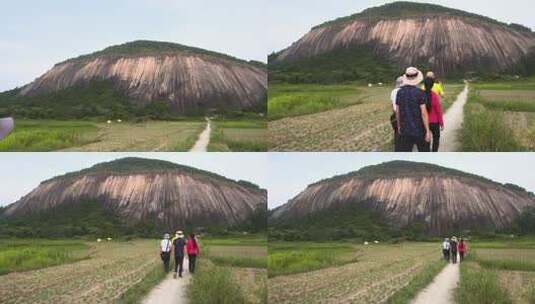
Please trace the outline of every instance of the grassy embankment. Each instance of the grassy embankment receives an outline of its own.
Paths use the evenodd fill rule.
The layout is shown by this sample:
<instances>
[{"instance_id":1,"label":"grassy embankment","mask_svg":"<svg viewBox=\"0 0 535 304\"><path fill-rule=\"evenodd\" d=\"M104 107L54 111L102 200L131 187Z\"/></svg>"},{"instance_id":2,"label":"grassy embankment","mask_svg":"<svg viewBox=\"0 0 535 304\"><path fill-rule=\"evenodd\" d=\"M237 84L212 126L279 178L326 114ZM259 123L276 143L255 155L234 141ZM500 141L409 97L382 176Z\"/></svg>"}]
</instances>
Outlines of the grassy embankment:
<instances>
[{"instance_id":1,"label":"grassy embankment","mask_svg":"<svg viewBox=\"0 0 535 304\"><path fill-rule=\"evenodd\" d=\"M462 138L464 151L488 151L499 152L535 150L535 79L531 78L523 80L487 83L475 83L471 85L472 89L465 110Z\"/></svg>"},{"instance_id":2,"label":"grassy embankment","mask_svg":"<svg viewBox=\"0 0 535 304\"><path fill-rule=\"evenodd\" d=\"M267 122L263 119L259 119L253 120L249 119L237 120L231 120L217 119L212 122L212 131L210 141L208 148L209 151L222 152L237 151L260 152L267 151Z\"/></svg>"},{"instance_id":3,"label":"grassy embankment","mask_svg":"<svg viewBox=\"0 0 535 304\"><path fill-rule=\"evenodd\" d=\"M472 250L465 263L461 263L461 280L456 295L457 302L461 304L468 303L535 303L535 242L529 238L517 240L507 240L476 242L472 243Z\"/></svg>"}]
</instances>

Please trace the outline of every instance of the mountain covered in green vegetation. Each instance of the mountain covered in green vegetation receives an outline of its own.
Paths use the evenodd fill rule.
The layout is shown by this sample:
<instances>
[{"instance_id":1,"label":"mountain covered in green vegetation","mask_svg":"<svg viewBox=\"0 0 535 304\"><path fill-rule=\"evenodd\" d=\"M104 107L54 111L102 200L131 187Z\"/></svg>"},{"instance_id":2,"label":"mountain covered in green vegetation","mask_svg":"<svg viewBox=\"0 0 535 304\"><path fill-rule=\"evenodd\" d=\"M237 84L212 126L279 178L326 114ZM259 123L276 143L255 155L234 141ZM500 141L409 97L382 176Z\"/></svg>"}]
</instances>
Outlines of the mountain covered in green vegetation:
<instances>
[{"instance_id":1,"label":"mountain covered in green vegetation","mask_svg":"<svg viewBox=\"0 0 535 304\"><path fill-rule=\"evenodd\" d=\"M95 235L103 231L108 231L117 234L137 234L146 235L154 232L171 231L182 228L201 229L218 232L234 229L257 232L265 226L267 198L267 191L248 181L235 181L214 173L162 160L135 158L125 158L95 165L89 168L48 179L19 200L3 209L0 224L10 234L18 236L24 235L31 230L37 229L42 237L82 235L87 234Z\"/></svg>"},{"instance_id":2,"label":"mountain covered in green vegetation","mask_svg":"<svg viewBox=\"0 0 535 304\"><path fill-rule=\"evenodd\" d=\"M527 27L517 24L508 24L480 15L433 4L406 2L395 2L367 9L359 13L329 21L314 27L305 35L285 49L269 56L269 77L272 82L307 83L336 83L352 81L382 82L387 83L392 82L409 66L416 66L423 70L434 70L441 78L484 77L497 77L507 75L531 75L535 70L532 65L525 63L535 61L535 34Z\"/></svg>"},{"instance_id":3,"label":"mountain covered in green vegetation","mask_svg":"<svg viewBox=\"0 0 535 304\"><path fill-rule=\"evenodd\" d=\"M18 117L33 118L64 119L81 118L128 119L139 117L155 119L170 119L178 117L216 113L227 115L234 115L245 112L264 113L266 106L267 72L264 63L243 60L211 51L168 42L146 41L135 41L114 46L92 53L63 61L32 82L22 87L0 94L0 112L7 112Z\"/></svg>"},{"instance_id":4,"label":"mountain covered in green vegetation","mask_svg":"<svg viewBox=\"0 0 535 304\"><path fill-rule=\"evenodd\" d=\"M365 167L355 172L337 176L313 183L285 204L271 211L269 219L271 237L284 239L295 238L303 239L356 238L364 239L405 237L410 239L457 234L485 234L508 231L520 233L534 233L527 224L535 209L535 195L516 185L499 183L480 176L432 164L402 161L394 161Z\"/></svg>"}]
</instances>

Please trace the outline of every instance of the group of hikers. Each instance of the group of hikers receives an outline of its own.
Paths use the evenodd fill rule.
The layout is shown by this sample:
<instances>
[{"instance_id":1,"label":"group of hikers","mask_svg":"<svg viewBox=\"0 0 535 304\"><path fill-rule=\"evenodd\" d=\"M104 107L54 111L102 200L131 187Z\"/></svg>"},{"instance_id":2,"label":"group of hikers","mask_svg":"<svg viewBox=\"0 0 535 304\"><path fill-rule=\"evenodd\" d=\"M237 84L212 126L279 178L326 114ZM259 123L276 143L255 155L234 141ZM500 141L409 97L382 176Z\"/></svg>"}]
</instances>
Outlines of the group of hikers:
<instances>
[{"instance_id":1,"label":"group of hikers","mask_svg":"<svg viewBox=\"0 0 535 304\"><path fill-rule=\"evenodd\" d=\"M410 67L406 69L405 74L397 79L395 84L395 88L392 92L391 97L393 112L391 119L392 127L394 131L394 143L396 152L412 152L415 145L419 152L438 152L440 141L440 134L444 127L443 113L441 103L441 99L444 95L444 91L441 83L432 71L428 72L425 77L421 71L414 67ZM423 86L419 86L423 81Z\"/></svg>"},{"instance_id":2,"label":"group of hikers","mask_svg":"<svg viewBox=\"0 0 535 304\"><path fill-rule=\"evenodd\" d=\"M449 262L456 264L459 256L459 262L462 262L466 253L467 253L468 247L466 241L462 238L459 240L454 236L450 238L445 238L441 246L444 259Z\"/></svg>"},{"instance_id":3,"label":"group of hikers","mask_svg":"<svg viewBox=\"0 0 535 304\"><path fill-rule=\"evenodd\" d=\"M174 278L180 277L181 279L183 272L183 262L186 255L188 258L190 275L195 272L196 259L200 252L199 245L195 235L192 232L186 240L185 236L182 230L177 230L174 237L171 240L169 233L165 233L163 238L160 243L160 256L162 260L164 270L166 273L170 271L170 262L171 254L174 253Z\"/></svg>"}]
</instances>

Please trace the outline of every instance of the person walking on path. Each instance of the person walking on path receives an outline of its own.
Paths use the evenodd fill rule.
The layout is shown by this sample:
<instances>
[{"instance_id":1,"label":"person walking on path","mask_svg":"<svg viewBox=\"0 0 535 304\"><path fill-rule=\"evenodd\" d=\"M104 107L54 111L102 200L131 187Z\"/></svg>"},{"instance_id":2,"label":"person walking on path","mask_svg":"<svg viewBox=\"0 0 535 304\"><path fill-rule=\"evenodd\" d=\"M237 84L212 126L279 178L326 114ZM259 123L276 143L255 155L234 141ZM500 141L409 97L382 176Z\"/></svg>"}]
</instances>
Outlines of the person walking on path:
<instances>
[{"instance_id":1,"label":"person walking on path","mask_svg":"<svg viewBox=\"0 0 535 304\"><path fill-rule=\"evenodd\" d=\"M170 260L170 256L172 248L172 243L170 239L170 235L167 233L164 234L164 238L160 243L160 256L163 262L164 271L167 273L171 269L169 268Z\"/></svg>"},{"instance_id":2,"label":"person walking on path","mask_svg":"<svg viewBox=\"0 0 535 304\"><path fill-rule=\"evenodd\" d=\"M179 278L183 277L182 276L183 270L183 264L185 253L184 255L185 250L186 242L184 239L184 235L182 231L178 230L173 241L173 249L175 258L174 277L175 278L177 278L177 273Z\"/></svg>"},{"instance_id":3,"label":"person walking on path","mask_svg":"<svg viewBox=\"0 0 535 304\"><path fill-rule=\"evenodd\" d=\"M438 152L439 148L440 140L440 133L444 128L444 124L443 113L441 103L441 99L439 95L433 91L434 83L434 78L426 77L424 81L424 86L426 101L426 108L429 114L429 128L432 134L432 145L431 152Z\"/></svg>"},{"instance_id":4,"label":"person walking on path","mask_svg":"<svg viewBox=\"0 0 535 304\"><path fill-rule=\"evenodd\" d=\"M458 255L457 246L458 246L457 239L455 236L453 236L450 241L450 252L452 263L455 264L457 263L457 253Z\"/></svg>"},{"instance_id":5,"label":"person walking on path","mask_svg":"<svg viewBox=\"0 0 535 304\"><path fill-rule=\"evenodd\" d=\"M403 77L403 85L397 93L396 102L396 116L399 133L399 143L396 148L396 152L411 152L416 144L419 152L429 152L429 145L431 138L431 133L429 127L428 113L426 107L424 91L416 87L423 81L423 73L414 67L409 67Z\"/></svg>"},{"instance_id":6,"label":"person walking on path","mask_svg":"<svg viewBox=\"0 0 535 304\"><path fill-rule=\"evenodd\" d=\"M444 89L442 83L436 76L433 71L430 71L426 73L426 78L430 78L434 80L434 85L433 83L432 91L434 92L441 97L444 97L445 95Z\"/></svg>"},{"instance_id":7,"label":"person walking on path","mask_svg":"<svg viewBox=\"0 0 535 304\"><path fill-rule=\"evenodd\" d=\"M196 241L195 234L191 233L186 243L186 251L188 255L189 267L189 271L192 275L195 271L196 259L200 251L197 240Z\"/></svg>"},{"instance_id":8,"label":"person walking on path","mask_svg":"<svg viewBox=\"0 0 535 304\"><path fill-rule=\"evenodd\" d=\"M6 112L2 112L0 109L0 140L4 139L13 129L14 127L14 119Z\"/></svg>"},{"instance_id":9,"label":"person walking on path","mask_svg":"<svg viewBox=\"0 0 535 304\"><path fill-rule=\"evenodd\" d=\"M442 247L443 256L445 260L445 261L449 262L450 258L450 246L449 239L447 238L445 238L442 244L441 249Z\"/></svg>"},{"instance_id":10,"label":"person walking on path","mask_svg":"<svg viewBox=\"0 0 535 304\"><path fill-rule=\"evenodd\" d=\"M402 78L401 76L396 79L395 83L395 87L391 93L391 99L393 111L391 116L390 119L391 123L394 133L394 146L396 150L396 148L398 144L398 140L399 134L398 125L396 117L396 111L397 105L396 103L398 91L399 91L403 83L403 76Z\"/></svg>"},{"instance_id":11,"label":"person walking on path","mask_svg":"<svg viewBox=\"0 0 535 304\"><path fill-rule=\"evenodd\" d=\"M466 254L467 250L467 245L464 239L462 237L458 245L458 250L460 258L460 262L463 262L465 254Z\"/></svg>"}]
</instances>

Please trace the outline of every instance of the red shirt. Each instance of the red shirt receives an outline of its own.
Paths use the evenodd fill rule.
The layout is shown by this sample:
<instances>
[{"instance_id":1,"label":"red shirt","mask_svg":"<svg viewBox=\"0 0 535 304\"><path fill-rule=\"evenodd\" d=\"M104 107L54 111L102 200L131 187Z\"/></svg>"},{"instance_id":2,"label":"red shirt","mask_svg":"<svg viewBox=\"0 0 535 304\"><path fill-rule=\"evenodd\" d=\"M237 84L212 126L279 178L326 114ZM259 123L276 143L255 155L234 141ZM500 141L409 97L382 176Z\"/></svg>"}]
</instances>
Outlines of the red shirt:
<instances>
[{"instance_id":1,"label":"red shirt","mask_svg":"<svg viewBox=\"0 0 535 304\"><path fill-rule=\"evenodd\" d=\"M198 255L200 250L196 242L195 243L192 239L188 239L186 243L186 251L188 255Z\"/></svg>"},{"instance_id":2,"label":"red shirt","mask_svg":"<svg viewBox=\"0 0 535 304\"><path fill-rule=\"evenodd\" d=\"M444 126L443 115L441 104L440 96L436 93L435 92L431 92L431 111L429 111L429 123L437 123L442 127Z\"/></svg>"},{"instance_id":3,"label":"red shirt","mask_svg":"<svg viewBox=\"0 0 535 304\"><path fill-rule=\"evenodd\" d=\"M458 251L461 252L466 252L466 245L463 241L462 243L459 243L458 247Z\"/></svg>"}]
</instances>

